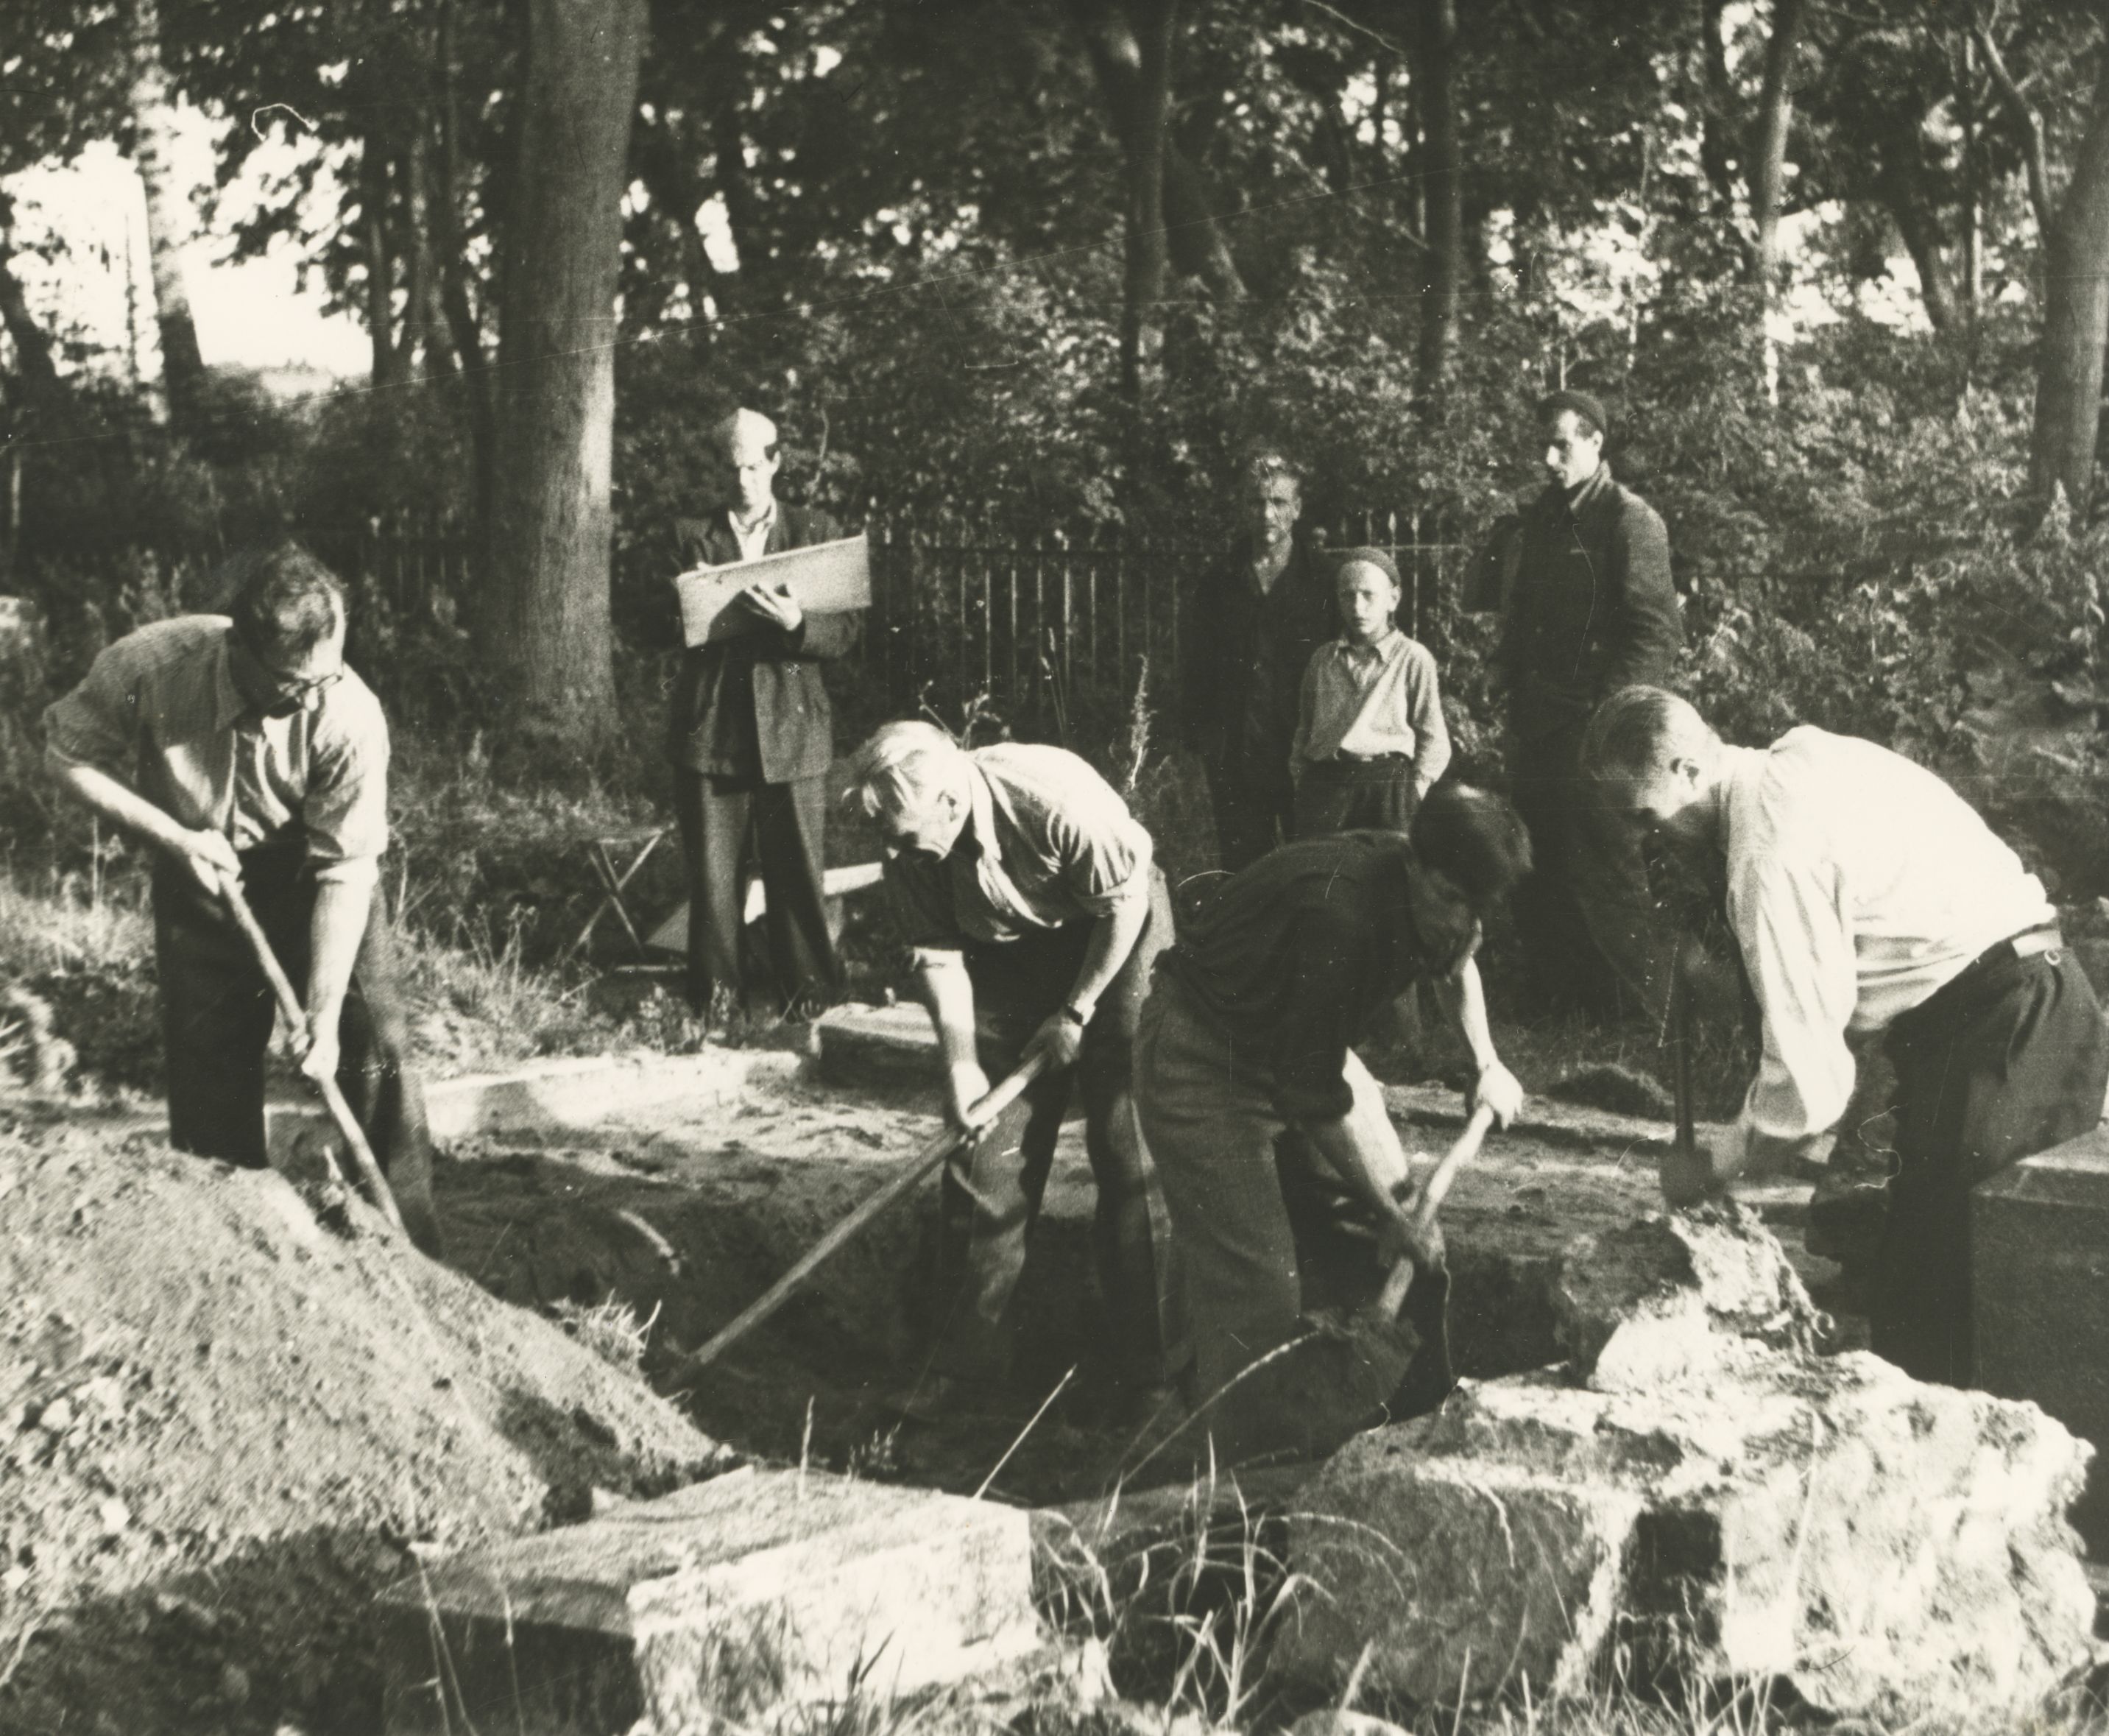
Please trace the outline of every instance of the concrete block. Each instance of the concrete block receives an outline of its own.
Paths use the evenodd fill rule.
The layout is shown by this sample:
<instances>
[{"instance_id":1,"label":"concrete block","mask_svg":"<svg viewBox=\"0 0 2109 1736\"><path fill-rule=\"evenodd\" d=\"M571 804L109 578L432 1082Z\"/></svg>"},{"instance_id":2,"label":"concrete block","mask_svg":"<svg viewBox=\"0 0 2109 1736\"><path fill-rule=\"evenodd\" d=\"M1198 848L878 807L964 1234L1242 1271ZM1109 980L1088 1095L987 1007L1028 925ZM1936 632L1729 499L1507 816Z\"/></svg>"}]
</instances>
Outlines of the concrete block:
<instances>
[{"instance_id":1,"label":"concrete block","mask_svg":"<svg viewBox=\"0 0 2109 1736\"><path fill-rule=\"evenodd\" d=\"M919 1005L901 1003L888 1006L846 1004L829 1010L816 1024L817 1069L821 1080L833 1087L915 1087L934 1091L941 1075L937 1043L928 1012Z\"/></svg>"},{"instance_id":2,"label":"concrete block","mask_svg":"<svg viewBox=\"0 0 2109 1736\"><path fill-rule=\"evenodd\" d=\"M747 1469L649 1503L618 1503L589 1522L458 1556L389 1591L381 1603L389 1736L480 1728L528 1728L540 1736L615 1736L637 1724L665 1733L755 1725L781 1706L845 1699L855 1686L877 1700L966 1676L1024 1654L1039 1642L1032 1604L1029 1517L1023 1510L824 1475Z\"/></svg>"},{"instance_id":3,"label":"concrete block","mask_svg":"<svg viewBox=\"0 0 2109 1736\"><path fill-rule=\"evenodd\" d=\"M2094 1556L2109 1557L2109 1477L2098 1452L2109 1446L2109 1128L2098 1129L2021 1162L1983 1182L1972 1197L1971 1285L1977 1372L1986 1390L2033 1401L2097 1447L2098 1456L2072 1517Z\"/></svg>"}]
</instances>

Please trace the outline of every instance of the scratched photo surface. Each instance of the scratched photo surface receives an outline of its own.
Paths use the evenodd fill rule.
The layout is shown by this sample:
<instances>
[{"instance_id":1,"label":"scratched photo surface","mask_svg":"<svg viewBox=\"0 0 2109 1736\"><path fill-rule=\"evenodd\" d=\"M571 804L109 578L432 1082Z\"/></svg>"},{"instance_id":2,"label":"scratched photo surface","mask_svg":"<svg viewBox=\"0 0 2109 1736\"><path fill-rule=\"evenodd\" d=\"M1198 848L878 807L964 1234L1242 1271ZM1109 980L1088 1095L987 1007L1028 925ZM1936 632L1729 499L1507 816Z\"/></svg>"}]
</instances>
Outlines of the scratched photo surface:
<instances>
[{"instance_id":1,"label":"scratched photo surface","mask_svg":"<svg viewBox=\"0 0 2109 1736\"><path fill-rule=\"evenodd\" d=\"M1689 1736L2108 1729L2109 1303L2109 706L2100 453L2109 317L2109 19L2078 0L10 0L0 16L0 1731L26 1736Z\"/></svg>"}]
</instances>

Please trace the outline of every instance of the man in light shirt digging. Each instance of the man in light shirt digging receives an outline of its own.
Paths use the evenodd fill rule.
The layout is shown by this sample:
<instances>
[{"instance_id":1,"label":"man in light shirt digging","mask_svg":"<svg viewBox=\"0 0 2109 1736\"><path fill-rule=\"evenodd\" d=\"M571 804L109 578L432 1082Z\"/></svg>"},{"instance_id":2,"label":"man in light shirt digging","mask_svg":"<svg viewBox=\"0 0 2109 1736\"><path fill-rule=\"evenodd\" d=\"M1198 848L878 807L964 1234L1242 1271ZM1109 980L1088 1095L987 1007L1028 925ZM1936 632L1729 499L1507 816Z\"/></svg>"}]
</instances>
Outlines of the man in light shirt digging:
<instances>
[{"instance_id":1,"label":"man in light shirt digging","mask_svg":"<svg viewBox=\"0 0 2109 1736\"><path fill-rule=\"evenodd\" d=\"M1756 1158L1810 1151L1845 1112L1855 1075L1846 1036L1882 1032L1898 1077L1898 1159L1871 1311L1874 1349L1917 1377L1963 1386L1973 1381L1968 1232L1971 1190L1993 1173L2092 1128L2101 1114L2109 1047L2092 986L2062 940L2042 884L1962 798L1932 773L1874 744L1801 726L1762 750L1727 746L1689 703L1659 687L1631 686L1609 698L1591 721L1583 747L1583 768L1602 783L1613 810L1682 844L1718 850L1726 857L1727 916L1763 1013L1763 1060L1722 1150L1665 1158L1661 1179L1670 1205L1691 1204L1723 1189Z\"/></svg>"}]
</instances>

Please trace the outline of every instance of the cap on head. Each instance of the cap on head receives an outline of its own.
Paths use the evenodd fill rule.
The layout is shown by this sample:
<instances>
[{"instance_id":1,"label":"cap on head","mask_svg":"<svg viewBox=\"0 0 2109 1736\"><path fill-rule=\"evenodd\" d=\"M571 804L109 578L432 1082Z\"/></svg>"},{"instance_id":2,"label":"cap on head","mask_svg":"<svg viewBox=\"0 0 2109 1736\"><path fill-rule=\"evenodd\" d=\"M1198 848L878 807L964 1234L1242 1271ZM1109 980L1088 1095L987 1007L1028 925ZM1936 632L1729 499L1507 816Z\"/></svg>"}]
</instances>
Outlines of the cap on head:
<instances>
[{"instance_id":1,"label":"cap on head","mask_svg":"<svg viewBox=\"0 0 2109 1736\"><path fill-rule=\"evenodd\" d=\"M1373 547L1353 547L1339 552L1335 559L1334 580L1336 583L1352 565L1366 564L1375 567L1384 574L1396 590L1403 590L1402 575L1393 558L1387 551Z\"/></svg>"},{"instance_id":2,"label":"cap on head","mask_svg":"<svg viewBox=\"0 0 2109 1736\"><path fill-rule=\"evenodd\" d=\"M1592 394L1577 390L1562 389L1541 398L1535 409L1539 423L1550 427L1563 411L1573 411L1578 421L1586 425L1586 431L1601 436L1608 435L1610 422L1602 401Z\"/></svg>"}]
</instances>

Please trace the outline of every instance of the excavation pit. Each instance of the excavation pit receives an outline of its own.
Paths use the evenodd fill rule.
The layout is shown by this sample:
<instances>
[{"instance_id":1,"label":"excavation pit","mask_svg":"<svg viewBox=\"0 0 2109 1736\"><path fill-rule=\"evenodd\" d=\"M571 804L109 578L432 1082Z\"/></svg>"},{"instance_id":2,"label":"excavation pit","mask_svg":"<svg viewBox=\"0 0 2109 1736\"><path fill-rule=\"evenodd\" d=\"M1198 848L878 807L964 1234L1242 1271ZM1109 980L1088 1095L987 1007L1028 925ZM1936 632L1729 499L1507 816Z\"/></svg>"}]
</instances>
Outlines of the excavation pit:
<instances>
[{"instance_id":1,"label":"excavation pit","mask_svg":"<svg viewBox=\"0 0 2109 1736\"><path fill-rule=\"evenodd\" d=\"M937 1224L935 1178L851 1241L776 1318L706 1368L684 1362L869 1193L896 1176L940 1128L934 1082L918 1084L916 1013L891 1008L857 1012L858 1041L804 1060L789 1054L726 1051L646 1067L594 1093L579 1076L554 1109L512 1092L513 1110L465 1115L437 1169L437 1193L454 1263L499 1296L537 1309L618 1300L654 1325L645 1371L713 1436L759 1456L892 1476L972 1494L1049 1394L1079 1371L1002 1470L991 1493L1030 1503L1077 1498L1100 1486L1127 1444L1095 1415L1091 1378L1105 1333L1089 1254L1094 1194L1079 1123L1064 1127L1018 1301L1021 1351L1013 1389L1000 1404L940 1427L898 1427L884 1400L918 1375L926 1327L921 1304ZM1659 1205L1654 1163L1666 1125L1547 1105L1489 1142L1459 1181L1444 1214L1452 1268L1452 1353L1462 1376L1493 1378L1557 1360L1549 1281L1560 1251L1578 1233L1624 1223ZM1456 1134L1456 1094L1409 1087L1389 1093L1408 1150L1438 1154ZM1754 1200L1796 1246L1807 1189L1786 1185ZM1809 1261L1806 1275L1820 1285L1836 1274L1827 1261Z\"/></svg>"}]
</instances>

